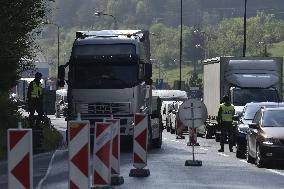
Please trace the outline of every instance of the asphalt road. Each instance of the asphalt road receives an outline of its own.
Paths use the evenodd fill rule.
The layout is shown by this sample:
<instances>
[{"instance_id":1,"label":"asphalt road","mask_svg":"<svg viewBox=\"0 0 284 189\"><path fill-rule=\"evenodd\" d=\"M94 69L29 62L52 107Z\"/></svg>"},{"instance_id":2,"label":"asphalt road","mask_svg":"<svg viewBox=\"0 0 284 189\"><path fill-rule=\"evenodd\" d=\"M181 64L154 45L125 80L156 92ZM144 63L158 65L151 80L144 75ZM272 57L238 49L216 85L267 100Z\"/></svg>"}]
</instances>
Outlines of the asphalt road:
<instances>
[{"instance_id":1,"label":"asphalt road","mask_svg":"<svg viewBox=\"0 0 284 189\"><path fill-rule=\"evenodd\" d=\"M221 189L225 188L242 189L284 189L284 168L258 168L254 165L248 163L243 159L236 158L234 153L229 152L228 146L226 144L224 153L218 153L219 145L212 139L197 138L200 146L196 148L196 159L202 161L203 165L200 167L188 167L184 166L185 160L192 159L192 148L185 145L188 139L182 140L176 140L174 135L164 132L163 135L163 145L161 149L150 150L148 156L148 164L147 168L150 169L151 175L146 178L137 178L129 177L129 172L132 167L131 159L132 155L131 152L123 152L121 155L121 174L124 178L125 184L114 188L123 189L128 189L132 188L141 189L153 189L166 187L168 189L197 189L212 188ZM68 153L66 149L56 151L50 161L43 163L49 165L48 170L45 165L45 175L38 176L35 185L39 189L66 189L68 181L68 163L67 165ZM52 118L52 122L63 131L66 126L65 120L61 119ZM2 181L7 179L1 170L5 165L0 163L0 189L5 188ZM41 170L37 166L33 169Z\"/></svg>"}]
</instances>

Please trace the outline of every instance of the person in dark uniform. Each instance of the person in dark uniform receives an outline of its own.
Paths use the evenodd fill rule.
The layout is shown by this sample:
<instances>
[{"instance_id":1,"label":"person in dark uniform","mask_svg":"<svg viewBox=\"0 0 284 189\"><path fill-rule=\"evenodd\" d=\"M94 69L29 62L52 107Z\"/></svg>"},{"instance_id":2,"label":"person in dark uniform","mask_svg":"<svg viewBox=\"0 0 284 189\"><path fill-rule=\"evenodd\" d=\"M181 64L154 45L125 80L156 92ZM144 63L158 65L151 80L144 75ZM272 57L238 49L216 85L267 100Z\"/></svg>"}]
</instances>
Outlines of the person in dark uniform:
<instances>
[{"instance_id":1,"label":"person in dark uniform","mask_svg":"<svg viewBox=\"0 0 284 189\"><path fill-rule=\"evenodd\" d=\"M38 113L37 119L37 123L42 119L43 113L43 88L41 83L40 82L42 75L41 73L37 72L35 75L35 79L32 81L30 83L28 87L27 97L28 101L28 109L30 114L29 115L29 120L32 127L34 125L35 117L34 115L35 111Z\"/></svg>"},{"instance_id":2,"label":"person in dark uniform","mask_svg":"<svg viewBox=\"0 0 284 189\"><path fill-rule=\"evenodd\" d=\"M224 152L224 144L227 137L228 135L229 143L229 148L230 152L233 152L233 117L235 113L235 111L234 107L230 102L228 95L224 96L221 102L218 113L218 117L217 120L221 130L221 134L220 141L221 149L218 150L218 152Z\"/></svg>"}]
</instances>

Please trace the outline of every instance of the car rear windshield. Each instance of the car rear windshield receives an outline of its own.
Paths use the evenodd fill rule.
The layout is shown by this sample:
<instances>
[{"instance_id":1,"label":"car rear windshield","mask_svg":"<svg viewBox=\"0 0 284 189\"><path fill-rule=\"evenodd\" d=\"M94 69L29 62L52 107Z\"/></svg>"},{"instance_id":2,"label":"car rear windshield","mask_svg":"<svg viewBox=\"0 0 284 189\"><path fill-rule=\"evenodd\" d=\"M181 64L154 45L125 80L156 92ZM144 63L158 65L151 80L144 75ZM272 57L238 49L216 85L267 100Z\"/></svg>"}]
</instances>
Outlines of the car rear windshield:
<instances>
[{"instance_id":1,"label":"car rear windshield","mask_svg":"<svg viewBox=\"0 0 284 189\"><path fill-rule=\"evenodd\" d=\"M284 110L273 110L271 111L265 111L263 117L263 126L266 127L284 127Z\"/></svg>"}]
</instances>

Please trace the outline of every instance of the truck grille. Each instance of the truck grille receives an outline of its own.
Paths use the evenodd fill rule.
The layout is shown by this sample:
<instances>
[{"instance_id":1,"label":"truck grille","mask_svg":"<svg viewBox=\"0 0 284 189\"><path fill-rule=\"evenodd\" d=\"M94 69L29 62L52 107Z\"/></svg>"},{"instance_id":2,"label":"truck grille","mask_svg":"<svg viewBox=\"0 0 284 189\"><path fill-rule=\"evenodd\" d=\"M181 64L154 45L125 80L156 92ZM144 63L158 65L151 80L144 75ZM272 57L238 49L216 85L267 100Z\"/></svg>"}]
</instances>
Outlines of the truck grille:
<instances>
[{"instance_id":1,"label":"truck grille","mask_svg":"<svg viewBox=\"0 0 284 189\"><path fill-rule=\"evenodd\" d=\"M130 102L127 102L123 103L94 103L84 104L80 104L78 110L81 114L86 116L95 115L126 115L131 113L131 104Z\"/></svg>"}]
</instances>

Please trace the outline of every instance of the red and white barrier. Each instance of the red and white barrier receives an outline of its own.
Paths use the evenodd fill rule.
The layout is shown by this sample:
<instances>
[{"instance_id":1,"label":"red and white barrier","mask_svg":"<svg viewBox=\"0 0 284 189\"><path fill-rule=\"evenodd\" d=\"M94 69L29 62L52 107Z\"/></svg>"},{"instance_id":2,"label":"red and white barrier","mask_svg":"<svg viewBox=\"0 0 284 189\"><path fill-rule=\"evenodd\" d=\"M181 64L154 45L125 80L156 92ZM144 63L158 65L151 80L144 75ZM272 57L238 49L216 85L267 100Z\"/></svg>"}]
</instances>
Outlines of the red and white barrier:
<instances>
[{"instance_id":1,"label":"red and white barrier","mask_svg":"<svg viewBox=\"0 0 284 189\"><path fill-rule=\"evenodd\" d=\"M193 128L189 127L188 130L189 128L189 141L187 145L189 146L196 145L194 146L199 145L197 142L197 128Z\"/></svg>"},{"instance_id":2,"label":"red and white barrier","mask_svg":"<svg viewBox=\"0 0 284 189\"><path fill-rule=\"evenodd\" d=\"M112 137L111 141L112 145L111 162L111 184L114 185L120 185L124 183L124 179L121 175L120 177L120 119L108 119L104 120L107 122L111 122L112 124Z\"/></svg>"},{"instance_id":3,"label":"red and white barrier","mask_svg":"<svg viewBox=\"0 0 284 189\"><path fill-rule=\"evenodd\" d=\"M136 169L137 170L133 169L130 171L130 176L149 176L150 173L149 170L143 170L143 168L147 166L147 155L148 135L148 115L146 114L136 114L134 120L135 124L134 128L133 147L133 165Z\"/></svg>"},{"instance_id":4,"label":"red and white barrier","mask_svg":"<svg viewBox=\"0 0 284 189\"><path fill-rule=\"evenodd\" d=\"M176 139L185 139L185 137L183 135L184 126L178 116L176 116L176 127L177 133L176 131L177 136Z\"/></svg>"},{"instance_id":5,"label":"red and white barrier","mask_svg":"<svg viewBox=\"0 0 284 189\"><path fill-rule=\"evenodd\" d=\"M93 185L96 186L110 186L111 184L111 163L110 159L112 146L111 142L112 132L112 123L108 122L97 122L95 126L95 130L94 149L94 162L93 181Z\"/></svg>"},{"instance_id":6,"label":"red and white barrier","mask_svg":"<svg viewBox=\"0 0 284 189\"><path fill-rule=\"evenodd\" d=\"M33 167L32 136L32 129L9 129L8 132L8 189L33 189Z\"/></svg>"},{"instance_id":7,"label":"red and white barrier","mask_svg":"<svg viewBox=\"0 0 284 189\"><path fill-rule=\"evenodd\" d=\"M70 121L69 124L68 132L69 146L69 189L85 189L90 188L89 175L89 168L90 146L89 138L90 134L90 125L89 121L81 121L77 120L79 121Z\"/></svg>"},{"instance_id":8,"label":"red and white barrier","mask_svg":"<svg viewBox=\"0 0 284 189\"><path fill-rule=\"evenodd\" d=\"M119 175L120 173L120 120L118 119L106 119L106 122L110 122L113 124L112 127L112 145L111 162L111 172L112 176Z\"/></svg>"}]
</instances>

